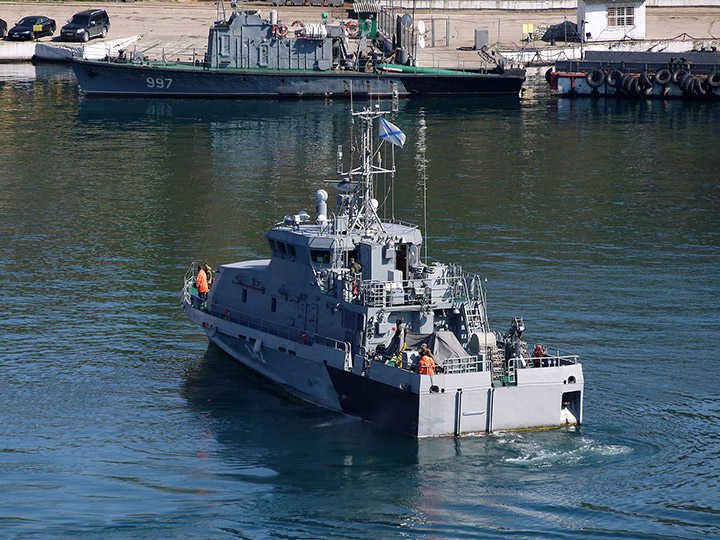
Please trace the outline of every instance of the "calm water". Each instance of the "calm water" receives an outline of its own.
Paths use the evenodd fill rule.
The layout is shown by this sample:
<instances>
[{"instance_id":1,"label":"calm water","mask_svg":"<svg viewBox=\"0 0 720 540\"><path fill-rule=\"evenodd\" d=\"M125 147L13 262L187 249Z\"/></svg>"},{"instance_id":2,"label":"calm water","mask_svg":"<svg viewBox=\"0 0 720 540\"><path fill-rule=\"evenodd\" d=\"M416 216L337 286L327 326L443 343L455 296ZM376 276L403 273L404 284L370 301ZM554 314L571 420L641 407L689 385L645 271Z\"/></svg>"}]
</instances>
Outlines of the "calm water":
<instances>
[{"instance_id":1,"label":"calm water","mask_svg":"<svg viewBox=\"0 0 720 540\"><path fill-rule=\"evenodd\" d=\"M537 92L525 100L425 100L403 102L395 122L407 132L408 144L398 155L397 217L421 222L422 181L415 161L427 147L429 190L429 256L458 263L488 278L491 322L503 332L514 315L525 316L528 340L578 352L583 357L586 379L585 424L578 429L415 441L292 399L236 365L184 318L178 302L183 273L195 256L218 264L267 254L262 232L279 216L304 209L313 213L313 192L334 175L336 144L349 142L348 102L84 100L66 67L0 66L0 233L5 295L0 377L0 538L440 539L705 538L720 536L720 157L719 104L557 100Z\"/></svg>"}]
</instances>

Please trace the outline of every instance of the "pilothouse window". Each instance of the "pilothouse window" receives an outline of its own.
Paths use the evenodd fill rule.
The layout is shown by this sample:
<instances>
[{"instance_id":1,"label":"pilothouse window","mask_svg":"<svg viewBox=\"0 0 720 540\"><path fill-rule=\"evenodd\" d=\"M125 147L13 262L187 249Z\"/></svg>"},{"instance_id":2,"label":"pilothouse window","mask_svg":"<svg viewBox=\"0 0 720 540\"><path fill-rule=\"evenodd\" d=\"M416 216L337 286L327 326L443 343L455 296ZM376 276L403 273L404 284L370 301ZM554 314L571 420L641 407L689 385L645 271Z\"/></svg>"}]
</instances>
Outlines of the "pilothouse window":
<instances>
[{"instance_id":1,"label":"pilothouse window","mask_svg":"<svg viewBox=\"0 0 720 540\"><path fill-rule=\"evenodd\" d=\"M330 264L330 251L326 250L312 250L310 251L312 262L318 264Z\"/></svg>"}]
</instances>

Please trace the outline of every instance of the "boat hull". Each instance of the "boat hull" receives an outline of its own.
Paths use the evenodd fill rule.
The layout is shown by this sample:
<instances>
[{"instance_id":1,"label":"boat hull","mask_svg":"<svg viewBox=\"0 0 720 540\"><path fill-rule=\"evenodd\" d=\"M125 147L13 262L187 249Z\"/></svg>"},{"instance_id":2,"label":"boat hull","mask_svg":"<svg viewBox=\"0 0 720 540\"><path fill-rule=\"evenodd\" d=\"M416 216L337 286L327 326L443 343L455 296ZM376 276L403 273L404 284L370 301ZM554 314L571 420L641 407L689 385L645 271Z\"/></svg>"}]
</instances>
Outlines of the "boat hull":
<instances>
[{"instance_id":1,"label":"boat hull","mask_svg":"<svg viewBox=\"0 0 720 540\"><path fill-rule=\"evenodd\" d=\"M184 304L185 313L205 330L208 339L246 367L275 383L290 393L315 404L418 438L467 435L522 429L561 427L563 405L568 402L578 423L582 423L583 374L581 364L518 371L517 385L496 387L492 382L490 372L447 374L424 376L375 362L361 374L350 365L346 352L335 348L288 339L221 319L197 309L190 304Z\"/></svg>"},{"instance_id":2,"label":"boat hull","mask_svg":"<svg viewBox=\"0 0 720 540\"><path fill-rule=\"evenodd\" d=\"M392 96L395 88L399 96L449 95L519 95L524 79L523 71L501 73L397 73L393 72L371 73L344 71L265 70L239 69L206 69L201 66L118 63L103 61L72 60L72 68L84 93L89 96L127 96L150 97L205 98L349 97L355 95Z\"/></svg>"}]
</instances>

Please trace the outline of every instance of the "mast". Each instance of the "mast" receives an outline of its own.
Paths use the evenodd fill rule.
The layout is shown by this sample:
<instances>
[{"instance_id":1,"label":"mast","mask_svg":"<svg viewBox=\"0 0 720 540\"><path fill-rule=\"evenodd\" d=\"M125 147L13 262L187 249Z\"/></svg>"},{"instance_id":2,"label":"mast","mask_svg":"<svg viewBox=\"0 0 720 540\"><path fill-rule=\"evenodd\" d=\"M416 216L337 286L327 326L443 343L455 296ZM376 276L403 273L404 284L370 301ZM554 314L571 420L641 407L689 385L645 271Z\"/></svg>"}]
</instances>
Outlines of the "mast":
<instances>
[{"instance_id":1,"label":"mast","mask_svg":"<svg viewBox=\"0 0 720 540\"><path fill-rule=\"evenodd\" d=\"M381 234L385 234L385 228L377 212L379 203L373 196L375 192L375 176L382 174L395 172L394 163L391 169L384 168L381 164L375 165L374 161L375 155L379 156L379 146L374 146L373 141L374 121L384 116L387 112L379 110L379 105L366 106L359 112L352 112L352 116L359 119L361 125L360 150L360 166L342 174L349 180L348 189L354 187L354 193L348 194L347 207L340 209L340 215L345 214L349 217L348 232L361 231L366 235L374 231Z\"/></svg>"}]
</instances>

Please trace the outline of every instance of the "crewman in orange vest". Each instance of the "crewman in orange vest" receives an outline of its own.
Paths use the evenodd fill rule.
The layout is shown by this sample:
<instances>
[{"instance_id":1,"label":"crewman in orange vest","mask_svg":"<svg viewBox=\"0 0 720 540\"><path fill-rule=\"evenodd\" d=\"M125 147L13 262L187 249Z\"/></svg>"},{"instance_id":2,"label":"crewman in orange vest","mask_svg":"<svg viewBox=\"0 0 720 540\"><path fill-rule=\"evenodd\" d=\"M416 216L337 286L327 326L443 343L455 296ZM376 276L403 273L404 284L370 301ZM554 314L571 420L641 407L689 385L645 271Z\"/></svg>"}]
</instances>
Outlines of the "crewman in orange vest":
<instances>
[{"instance_id":1,"label":"crewman in orange vest","mask_svg":"<svg viewBox=\"0 0 720 540\"><path fill-rule=\"evenodd\" d=\"M434 375L436 365L432 353L424 343L421 347L420 352L421 357L418 366L418 373L421 374Z\"/></svg>"},{"instance_id":2,"label":"crewman in orange vest","mask_svg":"<svg viewBox=\"0 0 720 540\"><path fill-rule=\"evenodd\" d=\"M196 286L200 300L204 304L207 299L207 294L209 290L207 278L205 271L201 266L198 266L198 271L196 281Z\"/></svg>"}]
</instances>

